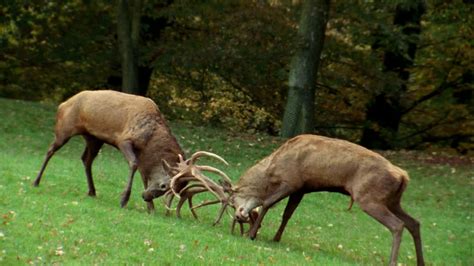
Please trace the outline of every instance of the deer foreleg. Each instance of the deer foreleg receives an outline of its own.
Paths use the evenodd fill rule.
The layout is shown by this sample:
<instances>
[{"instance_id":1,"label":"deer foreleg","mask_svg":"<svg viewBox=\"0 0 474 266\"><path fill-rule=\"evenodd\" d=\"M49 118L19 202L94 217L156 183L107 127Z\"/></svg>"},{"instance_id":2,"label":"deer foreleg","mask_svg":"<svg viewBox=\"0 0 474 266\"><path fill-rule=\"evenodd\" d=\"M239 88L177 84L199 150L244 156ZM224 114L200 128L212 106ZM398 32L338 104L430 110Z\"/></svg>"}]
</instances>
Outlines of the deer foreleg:
<instances>
[{"instance_id":1,"label":"deer foreleg","mask_svg":"<svg viewBox=\"0 0 474 266\"><path fill-rule=\"evenodd\" d=\"M282 221L280 226L278 230L273 239L273 240L277 242L280 241L281 237L289 219L290 219L295 210L301 201L303 197L304 193L300 192L289 195L289 199L288 202L285 208L284 213L282 217Z\"/></svg>"},{"instance_id":2,"label":"deer foreleg","mask_svg":"<svg viewBox=\"0 0 474 266\"><path fill-rule=\"evenodd\" d=\"M262 221L268 209L278 202L292 193L292 192L289 186L284 183L281 183L277 190L267 199L263 202L261 212L259 213L257 218L255 222L252 226L249 232L249 236L252 240L256 238L256 235Z\"/></svg>"},{"instance_id":3,"label":"deer foreleg","mask_svg":"<svg viewBox=\"0 0 474 266\"><path fill-rule=\"evenodd\" d=\"M119 144L118 147L122 152L127 160L129 164L129 169L130 167L127 185L123 193L122 192L121 204L121 208L125 207L129 200L131 192L131 190L133 182L134 175L138 167L138 161L136 156L133 150L133 146L131 141L126 141Z\"/></svg>"}]
</instances>

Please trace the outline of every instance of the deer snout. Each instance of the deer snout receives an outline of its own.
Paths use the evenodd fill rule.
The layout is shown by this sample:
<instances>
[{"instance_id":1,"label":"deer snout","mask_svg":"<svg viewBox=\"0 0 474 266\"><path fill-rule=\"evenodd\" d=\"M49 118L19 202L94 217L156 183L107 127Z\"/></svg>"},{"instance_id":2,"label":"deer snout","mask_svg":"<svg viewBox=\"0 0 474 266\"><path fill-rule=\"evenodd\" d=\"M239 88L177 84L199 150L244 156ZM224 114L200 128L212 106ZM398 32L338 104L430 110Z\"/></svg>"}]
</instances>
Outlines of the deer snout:
<instances>
[{"instance_id":1,"label":"deer snout","mask_svg":"<svg viewBox=\"0 0 474 266\"><path fill-rule=\"evenodd\" d=\"M165 191L157 190L149 190L142 192L142 196L143 200L149 202L158 197L159 197L165 193Z\"/></svg>"},{"instance_id":2,"label":"deer snout","mask_svg":"<svg viewBox=\"0 0 474 266\"><path fill-rule=\"evenodd\" d=\"M236 217L237 221L244 222L248 221L249 217L249 215L247 211L246 211L244 207L238 207L235 213L235 219Z\"/></svg>"},{"instance_id":3,"label":"deer snout","mask_svg":"<svg viewBox=\"0 0 474 266\"><path fill-rule=\"evenodd\" d=\"M162 196L169 188L169 184L167 183L162 183L158 185L150 187L143 192L142 195L143 200L149 202L153 200L155 198Z\"/></svg>"}]
</instances>

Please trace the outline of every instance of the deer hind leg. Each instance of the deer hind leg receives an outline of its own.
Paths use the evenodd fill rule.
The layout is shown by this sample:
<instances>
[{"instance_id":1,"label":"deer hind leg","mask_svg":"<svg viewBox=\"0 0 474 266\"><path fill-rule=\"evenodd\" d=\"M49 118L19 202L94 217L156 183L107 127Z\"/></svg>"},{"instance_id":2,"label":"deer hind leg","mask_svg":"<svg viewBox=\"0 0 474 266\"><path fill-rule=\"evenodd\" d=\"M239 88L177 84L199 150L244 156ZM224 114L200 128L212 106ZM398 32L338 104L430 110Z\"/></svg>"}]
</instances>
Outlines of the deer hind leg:
<instances>
[{"instance_id":1,"label":"deer hind leg","mask_svg":"<svg viewBox=\"0 0 474 266\"><path fill-rule=\"evenodd\" d=\"M392 247L390 259L390 266L395 266L397 261L402 234L403 232L404 222L393 213L389 209L388 207L383 204L376 202L363 202L359 204L366 213L374 218L385 226L391 231L393 239L392 243Z\"/></svg>"},{"instance_id":2,"label":"deer hind leg","mask_svg":"<svg viewBox=\"0 0 474 266\"><path fill-rule=\"evenodd\" d=\"M40 170L33 184L35 187L39 186L42 176L46 167L48 163L51 158L55 153L57 151L64 145L67 143L71 136L64 137L62 136L58 136L58 134L56 134L55 139L49 148L46 155Z\"/></svg>"},{"instance_id":3,"label":"deer hind leg","mask_svg":"<svg viewBox=\"0 0 474 266\"><path fill-rule=\"evenodd\" d=\"M282 221L280 226L278 230L273 239L273 240L277 242L280 241L281 237L289 219L290 219L295 210L301 201L304 195L304 193L300 192L289 195L289 199L288 202L286 206L282 217Z\"/></svg>"},{"instance_id":4,"label":"deer hind leg","mask_svg":"<svg viewBox=\"0 0 474 266\"><path fill-rule=\"evenodd\" d=\"M88 195L91 196L96 196L96 192L93 180L92 171L92 164L102 146L105 143L96 138L90 135L84 135L84 138L86 142L86 147L81 158L85 168L86 178L87 176L88 190L89 188Z\"/></svg>"},{"instance_id":5,"label":"deer hind leg","mask_svg":"<svg viewBox=\"0 0 474 266\"><path fill-rule=\"evenodd\" d=\"M397 216L397 217L403 221L405 226L411 234L414 241L416 251L417 259L417 265L422 266L420 265L424 265L424 261L422 249L422 244L420 230L420 223L415 219L406 213L401 207L399 203L389 209Z\"/></svg>"},{"instance_id":6,"label":"deer hind leg","mask_svg":"<svg viewBox=\"0 0 474 266\"><path fill-rule=\"evenodd\" d=\"M133 182L134 175L138 167L138 161L134 151L132 142L130 141L125 141L118 144L118 148L121 150L129 164L129 172L128 181L124 191L122 194L121 203L121 208L125 207L129 200L131 192L131 190Z\"/></svg>"}]
</instances>

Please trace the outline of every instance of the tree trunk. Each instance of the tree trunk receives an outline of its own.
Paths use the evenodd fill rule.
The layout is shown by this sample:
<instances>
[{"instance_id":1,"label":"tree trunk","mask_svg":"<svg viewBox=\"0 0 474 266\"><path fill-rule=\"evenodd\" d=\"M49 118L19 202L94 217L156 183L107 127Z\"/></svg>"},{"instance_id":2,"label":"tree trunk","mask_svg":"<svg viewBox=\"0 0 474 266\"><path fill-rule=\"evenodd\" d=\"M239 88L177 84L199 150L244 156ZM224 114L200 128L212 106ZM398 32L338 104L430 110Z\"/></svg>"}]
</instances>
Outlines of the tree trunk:
<instances>
[{"instance_id":1,"label":"tree trunk","mask_svg":"<svg viewBox=\"0 0 474 266\"><path fill-rule=\"evenodd\" d=\"M405 45L398 45L406 49L401 48L389 50L386 46L384 58L384 71L395 73L400 81L400 85L396 88L391 84L386 84L383 92L375 96L373 100L368 104L367 108L366 117L367 123L364 129L361 140L361 145L373 149L392 149L397 147L397 136L399 127L404 111L404 107L401 103L401 97L407 90L407 84L410 75L409 69L413 64L414 59L417 48L417 40L421 30L420 24L422 15L425 11L425 5L424 0L417 0L419 1L399 4L396 9L393 24L402 28L402 34L405 35Z\"/></svg>"},{"instance_id":2,"label":"tree trunk","mask_svg":"<svg viewBox=\"0 0 474 266\"><path fill-rule=\"evenodd\" d=\"M283 123L281 133L282 137L291 137L303 133L312 132L314 128L314 115L315 89L318 69L324 42L326 25L328 20L330 0L308 0L303 3L302 13L299 24L298 36L299 46L290 64L289 83L289 87L288 96L283 119Z\"/></svg>"},{"instance_id":3,"label":"tree trunk","mask_svg":"<svg viewBox=\"0 0 474 266\"><path fill-rule=\"evenodd\" d=\"M141 0L118 0L118 6L117 15L118 13L117 28L121 58L122 74L122 91L133 94L140 94L138 71L139 53L138 47L140 32Z\"/></svg>"},{"instance_id":4,"label":"tree trunk","mask_svg":"<svg viewBox=\"0 0 474 266\"><path fill-rule=\"evenodd\" d=\"M141 31L141 35L139 39L140 43L145 46L151 42L158 42L162 35L163 30L167 27L172 25L172 23L167 16L153 17L145 14L140 17L140 26L148 29L145 32ZM138 90L136 94L143 95L147 94L150 81L154 70L153 63L159 57L160 53L156 52L154 55L146 58L140 58L141 62L138 66ZM122 80L122 75L115 74L108 77L105 87L116 90L121 90ZM172 0L168 0L154 6L154 8L163 9L169 7L173 2ZM120 62L114 62L112 68L116 69L120 68Z\"/></svg>"}]
</instances>

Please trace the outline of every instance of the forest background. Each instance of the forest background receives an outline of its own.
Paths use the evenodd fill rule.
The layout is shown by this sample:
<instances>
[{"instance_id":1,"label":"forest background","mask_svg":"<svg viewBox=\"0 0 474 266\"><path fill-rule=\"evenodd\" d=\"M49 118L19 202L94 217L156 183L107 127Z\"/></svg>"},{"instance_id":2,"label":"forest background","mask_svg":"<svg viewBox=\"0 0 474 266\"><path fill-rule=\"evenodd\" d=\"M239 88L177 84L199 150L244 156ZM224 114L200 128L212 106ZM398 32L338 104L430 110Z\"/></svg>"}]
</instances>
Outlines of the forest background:
<instances>
[{"instance_id":1,"label":"forest background","mask_svg":"<svg viewBox=\"0 0 474 266\"><path fill-rule=\"evenodd\" d=\"M178 0L107 1L67 0L63 1L3 1L0 10L0 97L57 103L84 89L116 89L152 97L169 120L185 120L195 124L206 124L235 131L262 132L272 135L292 135L281 131L285 126L284 115L291 107L308 106L311 122L303 131L351 140L372 149L400 149L443 148L465 154L474 150L474 90L472 85L474 64L473 35L473 2L466 0L440 1L436 0L420 1L385 0L371 1L302 1L292 0L200 1ZM306 8L317 8L328 16L316 22L323 32L318 39L322 49L314 64L317 71L312 77L308 96L289 101L293 86L291 76L295 59L308 45L302 33ZM124 50L123 27L131 33L131 45L137 73L136 88L123 86L124 75L121 67Z\"/></svg>"}]
</instances>

